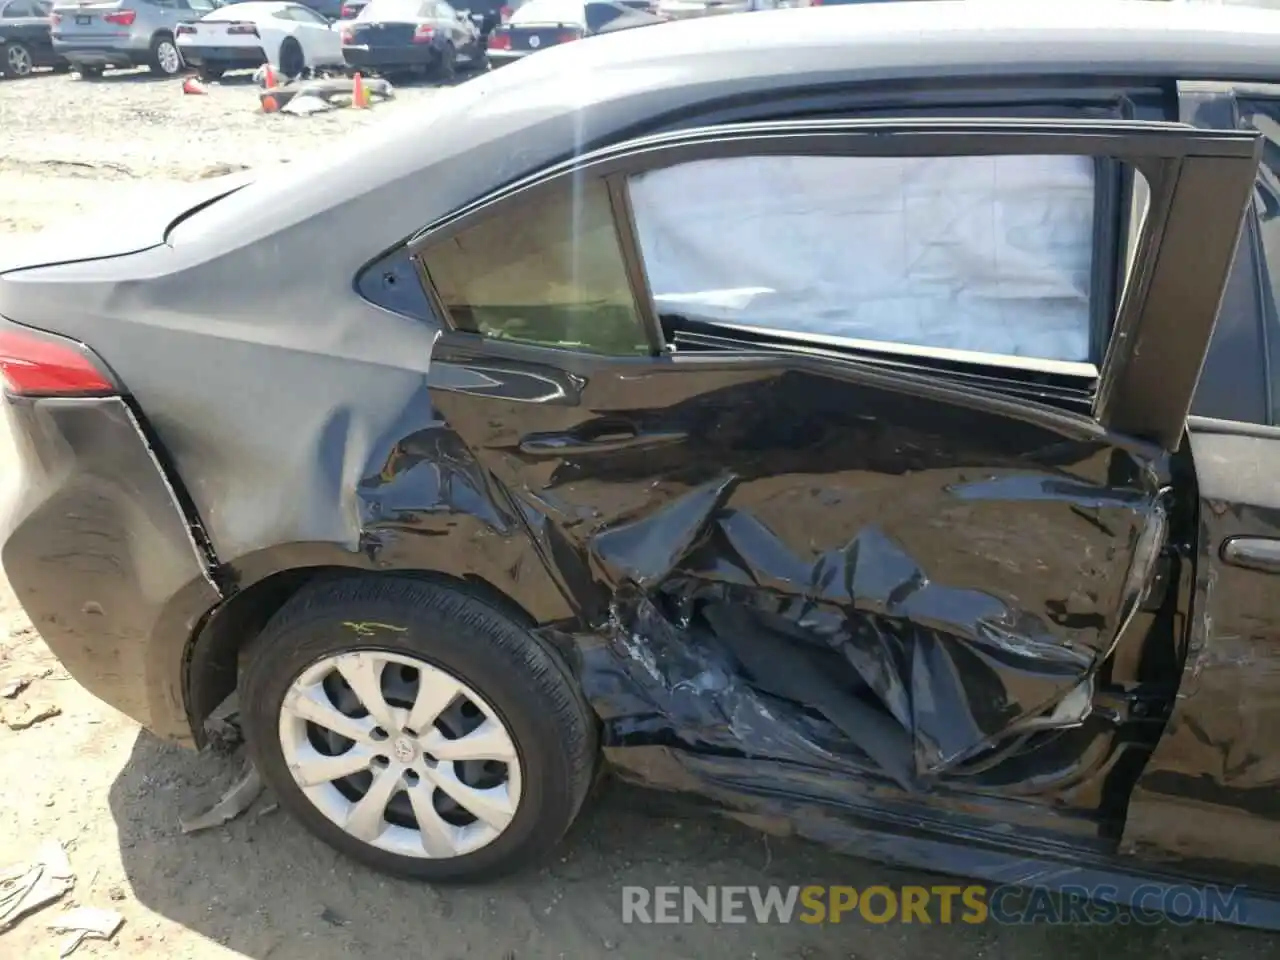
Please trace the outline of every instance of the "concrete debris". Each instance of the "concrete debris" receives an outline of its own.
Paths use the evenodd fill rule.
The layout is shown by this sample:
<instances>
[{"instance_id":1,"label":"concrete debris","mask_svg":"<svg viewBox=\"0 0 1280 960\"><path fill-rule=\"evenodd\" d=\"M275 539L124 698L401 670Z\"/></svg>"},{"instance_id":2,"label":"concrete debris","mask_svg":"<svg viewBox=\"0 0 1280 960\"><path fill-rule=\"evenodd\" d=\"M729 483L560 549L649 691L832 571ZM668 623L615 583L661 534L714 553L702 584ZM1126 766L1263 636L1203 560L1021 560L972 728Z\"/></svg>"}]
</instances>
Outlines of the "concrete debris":
<instances>
[{"instance_id":1,"label":"concrete debris","mask_svg":"<svg viewBox=\"0 0 1280 960\"><path fill-rule=\"evenodd\" d=\"M45 720L59 716L61 712L60 708L52 704L39 704L21 703L14 708L6 709L3 714L4 723L11 730L19 731L27 729Z\"/></svg>"},{"instance_id":2,"label":"concrete debris","mask_svg":"<svg viewBox=\"0 0 1280 960\"><path fill-rule=\"evenodd\" d=\"M64 958L70 955L87 939L111 940L125 920L118 912L91 907L81 907L72 909L49 921L48 926L55 933L68 934L60 946L59 957Z\"/></svg>"},{"instance_id":3,"label":"concrete debris","mask_svg":"<svg viewBox=\"0 0 1280 960\"><path fill-rule=\"evenodd\" d=\"M248 809L263 790L263 784L259 773L250 761L246 760L241 776L223 795L220 800L207 810L190 818L180 818L180 825L183 832L187 834L220 826L241 815Z\"/></svg>"},{"instance_id":4,"label":"concrete debris","mask_svg":"<svg viewBox=\"0 0 1280 960\"><path fill-rule=\"evenodd\" d=\"M349 106L353 103L355 82L353 78L332 78L297 81L259 91L261 98L271 97L281 112L305 114ZM389 81L379 78L362 79L363 89L369 104L394 98L395 92ZM290 110L291 102L299 98L321 101L325 106L320 108L305 104L296 110Z\"/></svg>"},{"instance_id":5,"label":"concrete debris","mask_svg":"<svg viewBox=\"0 0 1280 960\"><path fill-rule=\"evenodd\" d=\"M65 851L61 844L55 841L48 841L39 849L37 861L33 864L0 870L0 934L11 929L24 917L57 901L73 888L75 878Z\"/></svg>"},{"instance_id":6,"label":"concrete debris","mask_svg":"<svg viewBox=\"0 0 1280 960\"><path fill-rule=\"evenodd\" d=\"M13 699L30 685L33 678L29 676L22 676L6 683L3 688L0 688L0 696L7 699Z\"/></svg>"}]
</instances>

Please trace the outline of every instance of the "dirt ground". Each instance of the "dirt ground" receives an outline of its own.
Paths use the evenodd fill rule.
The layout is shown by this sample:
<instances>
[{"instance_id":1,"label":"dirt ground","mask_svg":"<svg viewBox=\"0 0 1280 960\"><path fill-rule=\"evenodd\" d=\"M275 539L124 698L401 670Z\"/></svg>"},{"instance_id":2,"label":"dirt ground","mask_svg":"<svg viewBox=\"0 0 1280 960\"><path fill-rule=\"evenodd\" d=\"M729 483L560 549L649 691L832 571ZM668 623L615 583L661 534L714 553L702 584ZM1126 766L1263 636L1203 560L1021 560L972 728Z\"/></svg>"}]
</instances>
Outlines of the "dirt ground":
<instances>
[{"instance_id":1,"label":"dirt ground","mask_svg":"<svg viewBox=\"0 0 1280 960\"><path fill-rule=\"evenodd\" d=\"M794 958L1060 960L1081 957L1229 960L1280 955L1280 941L1270 936L1224 927L1027 928L846 924L828 927L733 925L634 926L622 924L622 885L929 883L931 879L832 854L798 841L770 839L727 821L673 817L644 794L614 786L588 808L555 860L543 870L488 887L439 889L387 879L337 857L262 797L247 816L205 833L183 835L178 817L216 798L236 771L232 759L197 755L158 742L67 679L0 580L0 686L23 675L38 677L16 700L0 700L6 717L28 706L56 706L62 712L23 731L0 725L0 867L32 857L46 839L64 842L78 880L68 896L0 935L0 960L57 957L59 938L47 929L48 921L72 904L117 909L126 920L113 942L87 942L76 957L325 960L349 956L423 960L609 957L790 960ZM0 83L0 235L8 242L133 189L153 191L209 172L304 156L403 113L423 109L434 89L404 89L393 104L308 118L260 115L254 90L245 83L217 85L208 96L183 96L177 83L121 73L96 84L50 75ZM0 483L6 457L0 437Z\"/></svg>"}]
</instances>

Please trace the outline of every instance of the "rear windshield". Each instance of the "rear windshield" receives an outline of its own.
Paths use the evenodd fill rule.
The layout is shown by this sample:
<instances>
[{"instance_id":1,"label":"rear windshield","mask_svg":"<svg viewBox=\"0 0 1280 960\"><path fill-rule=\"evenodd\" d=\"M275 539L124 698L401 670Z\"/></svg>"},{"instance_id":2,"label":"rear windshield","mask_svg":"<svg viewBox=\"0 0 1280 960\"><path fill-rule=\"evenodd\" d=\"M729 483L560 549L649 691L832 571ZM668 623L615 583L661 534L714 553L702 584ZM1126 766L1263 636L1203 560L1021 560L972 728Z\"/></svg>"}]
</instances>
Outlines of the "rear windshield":
<instances>
[{"instance_id":1,"label":"rear windshield","mask_svg":"<svg viewBox=\"0 0 1280 960\"><path fill-rule=\"evenodd\" d=\"M358 13L356 20L374 20L419 19L427 16L425 8L430 5L422 0L372 0Z\"/></svg>"},{"instance_id":2,"label":"rear windshield","mask_svg":"<svg viewBox=\"0 0 1280 960\"><path fill-rule=\"evenodd\" d=\"M233 4L212 10L199 19L204 21L221 22L233 22L241 20L252 20L254 15L262 13L262 8L256 4Z\"/></svg>"},{"instance_id":3,"label":"rear windshield","mask_svg":"<svg viewBox=\"0 0 1280 960\"><path fill-rule=\"evenodd\" d=\"M583 22L585 17L583 0L532 0L518 8L508 22L516 26L527 23L555 23L578 24Z\"/></svg>"}]
</instances>

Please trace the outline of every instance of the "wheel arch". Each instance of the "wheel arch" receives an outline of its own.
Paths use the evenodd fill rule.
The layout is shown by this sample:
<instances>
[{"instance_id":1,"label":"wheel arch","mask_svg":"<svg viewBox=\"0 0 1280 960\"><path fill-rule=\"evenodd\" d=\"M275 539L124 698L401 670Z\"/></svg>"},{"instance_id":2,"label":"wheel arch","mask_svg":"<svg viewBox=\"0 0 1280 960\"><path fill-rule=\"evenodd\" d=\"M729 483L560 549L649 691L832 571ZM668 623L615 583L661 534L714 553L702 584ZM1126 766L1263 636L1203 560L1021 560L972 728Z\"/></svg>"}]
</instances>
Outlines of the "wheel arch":
<instances>
[{"instance_id":1,"label":"wheel arch","mask_svg":"<svg viewBox=\"0 0 1280 960\"><path fill-rule=\"evenodd\" d=\"M325 579L356 577L395 577L427 580L461 590L484 602L530 631L546 622L517 599L486 578L473 572L455 573L428 567L373 569L360 564L321 562L308 565L283 566L263 573L250 582L242 584L205 617L187 641L182 657L182 691L194 743L202 747L206 741L204 722L238 687L240 653L292 597L309 585Z\"/></svg>"}]
</instances>

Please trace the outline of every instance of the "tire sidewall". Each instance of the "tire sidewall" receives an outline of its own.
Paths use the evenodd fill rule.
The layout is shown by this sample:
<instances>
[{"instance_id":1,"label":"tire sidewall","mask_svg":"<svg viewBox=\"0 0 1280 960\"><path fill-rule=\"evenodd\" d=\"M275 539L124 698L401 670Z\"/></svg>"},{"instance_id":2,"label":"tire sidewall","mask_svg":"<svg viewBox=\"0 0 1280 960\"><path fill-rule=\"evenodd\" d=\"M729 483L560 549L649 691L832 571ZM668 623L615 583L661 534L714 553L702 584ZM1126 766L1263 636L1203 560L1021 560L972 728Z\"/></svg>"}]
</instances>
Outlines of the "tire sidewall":
<instances>
[{"instance_id":1,"label":"tire sidewall","mask_svg":"<svg viewBox=\"0 0 1280 960\"><path fill-rule=\"evenodd\" d=\"M305 54L295 38L286 37L281 46L279 57L281 74L290 80L301 76L305 72L306 66ZM296 70L291 70L290 67L296 67Z\"/></svg>"},{"instance_id":2,"label":"tire sidewall","mask_svg":"<svg viewBox=\"0 0 1280 960\"><path fill-rule=\"evenodd\" d=\"M508 862L536 856L555 845L577 810L571 787L571 761L562 747L562 735L538 696L520 676L522 665L462 625L446 623L431 610L395 608L390 604L368 603L343 610L341 621L326 611L292 621L256 656L243 682L244 729L254 763L280 800L312 830L343 853L383 871L427 879L477 879L491 872L506 872ZM443 860L406 857L386 852L357 840L324 816L294 782L281 750L278 729L281 703L291 683L307 666L327 656L356 650L379 651L409 655L446 671L479 693L501 718L515 743L521 766L521 798L514 818L498 838L471 854ZM357 637L342 622L404 623L407 632L380 631L377 638ZM545 651L540 651L553 669L559 669Z\"/></svg>"},{"instance_id":3,"label":"tire sidewall","mask_svg":"<svg viewBox=\"0 0 1280 960\"><path fill-rule=\"evenodd\" d=\"M30 48L20 42L9 42L4 44L3 57L4 55L3 72L4 76L19 77L30 76L34 68L34 60ZM13 73L10 68L9 57L10 50L17 48L22 50L26 53L28 66L26 74Z\"/></svg>"},{"instance_id":4,"label":"tire sidewall","mask_svg":"<svg viewBox=\"0 0 1280 960\"><path fill-rule=\"evenodd\" d=\"M167 77L177 77L183 70L183 59L175 38L168 34L161 33L154 38L152 48L152 60L157 72ZM173 49L176 59L175 69L171 72L164 69L159 55L161 46L166 44Z\"/></svg>"}]
</instances>

